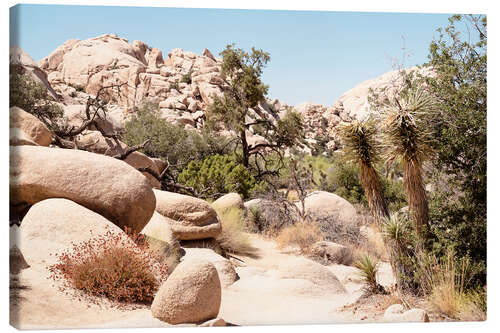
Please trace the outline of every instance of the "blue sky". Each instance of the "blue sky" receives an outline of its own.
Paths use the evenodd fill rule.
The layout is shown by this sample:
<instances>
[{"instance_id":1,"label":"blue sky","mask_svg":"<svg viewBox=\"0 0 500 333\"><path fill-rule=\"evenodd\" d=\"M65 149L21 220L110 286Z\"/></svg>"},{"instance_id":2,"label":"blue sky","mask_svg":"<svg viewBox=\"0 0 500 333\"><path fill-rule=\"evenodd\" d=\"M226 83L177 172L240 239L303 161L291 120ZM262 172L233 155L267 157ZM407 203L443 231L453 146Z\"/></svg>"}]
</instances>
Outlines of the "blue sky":
<instances>
[{"instance_id":1,"label":"blue sky","mask_svg":"<svg viewBox=\"0 0 500 333\"><path fill-rule=\"evenodd\" d=\"M173 47L200 53L205 46L216 55L229 43L236 43L238 47L248 49L254 46L271 53L271 60L264 72L264 82L270 85L269 97L279 99L293 105L306 101L330 105L346 91L362 81L378 76L392 69L390 58L401 58L404 37L406 49L412 54L405 64L410 65L421 64L427 60L429 42L437 36L436 29L447 25L448 14L416 14L300 11L228 10L210 9L82 6L40 5L20 5L11 10L11 45L18 45L37 62L67 40L72 38L85 39L108 33L115 33L130 40L142 40L150 46L160 48L165 56Z\"/></svg>"}]
</instances>

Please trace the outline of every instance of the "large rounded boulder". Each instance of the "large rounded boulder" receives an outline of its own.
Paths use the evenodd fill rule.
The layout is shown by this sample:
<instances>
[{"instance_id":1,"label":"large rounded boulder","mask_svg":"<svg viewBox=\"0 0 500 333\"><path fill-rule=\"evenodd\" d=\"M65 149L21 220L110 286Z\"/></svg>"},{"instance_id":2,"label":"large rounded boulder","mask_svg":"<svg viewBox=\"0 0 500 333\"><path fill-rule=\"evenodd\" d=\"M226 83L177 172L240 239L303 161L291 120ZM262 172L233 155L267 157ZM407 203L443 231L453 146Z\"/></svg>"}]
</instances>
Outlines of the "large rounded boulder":
<instances>
[{"instance_id":1,"label":"large rounded boulder","mask_svg":"<svg viewBox=\"0 0 500 333\"><path fill-rule=\"evenodd\" d=\"M124 233L121 229L105 218L98 214L76 203L66 199L55 198L44 200L32 206L22 221L21 226L18 231L17 239L20 249L29 265L45 265L54 264L57 260L56 254L72 249L73 244L78 244L92 238L102 236L108 232L115 233ZM130 245L135 246L131 239Z\"/></svg>"},{"instance_id":2,"label":"large rounded boulder","mask_svg":"<svg viewBox=\"0 0 500 333\"><path fill-rule=\"evenodd\" d=\"M19 146L10 148L10 195L11 205L17 205L25 203L32 205L40 201L51 198L65 198L73 201L103 216L121 228L128 227L138 231L142 230L153 214L156 203L156 199L148 180L139 172L132 167L120 160L105 156L77 150L59 149L31 146Z\"/></svg>"},{"instance_id":3,"label":"large rounded boulder","mask_svg":"<svg viewBox=\"0 0 500 333\"><path fill-rule=\"evenodd\" d=\"M355 207L345 199L333 193L322 191L315 191L306 196L305 201L305 209L308 214L319 217L334 217L343 221L350 222L357 219L357 213Z\"/></svg>"},{"instance_id":4,"label":"large rounded boulder","mask_svg":"<svg viewBox=\"0 0 500 333\"><path fill-rule=\"evenodd\" d=\"M9 109L10 119L10 127L19 129L26 134L28 138L32 141L41 146L49 146L51 142L52 135L49 129L37 118L31 114L25 111L18 107L12 107Z\"/></svg>"},{"instance_id":5,"label":"large rounded boulder","mask_svg":"<svg viewBox=\"0 0 500 333\"><path fill-rule=\"evenodd\" d=\"M156 211L168 219L174 234L179 240L193 240L198 239L213 238L219 235L221 231L221 225L217 214L213 208L205 201L197 198L171 192L158 190L153 190L156 197Z\"/></svg>"},{"instance_id":6,"label":"large rounded boulder","mask_svg":"<svg viewBox=\"0 0 500 333\"><path fill-rule=\"evenodd\" d=\"M221 300L221 285L217 271L213 264L205 260L197 259L190 259L180 263L174 271L162 285L156 295L151 306L151 310L154 317L170 324L195 323L201 323L217 317L220 308Z\"/></svg>"},{"instance_id":7,"label":"large rounded boulder","mask_svg":"<svg viewBox=\"0 0 500 333\"><path fill-rule=\"evenodd\" d=\"M208 248L185 248L185 254L181 260L185 261L193 259L201 259L206 260L213 264L217 270L222 287L225 288L229 286L239 279L239 277L234 267L229 260L223 257L212 250Z\"/></svg>"},{"instance_id":8,"label":"large rounded boulder","mask_svg":"<svg viewBox=\"0 0 500 333\"><path fill-rule=\"evenodd\" d=\"M243 210L245 207L243 201L241 197L238 193L227 193L229 194L224 195L216 200L212 203L212 207L218 211L222 212L227 210L234 209L239 209Z\"/></svg>"}]
</instances>

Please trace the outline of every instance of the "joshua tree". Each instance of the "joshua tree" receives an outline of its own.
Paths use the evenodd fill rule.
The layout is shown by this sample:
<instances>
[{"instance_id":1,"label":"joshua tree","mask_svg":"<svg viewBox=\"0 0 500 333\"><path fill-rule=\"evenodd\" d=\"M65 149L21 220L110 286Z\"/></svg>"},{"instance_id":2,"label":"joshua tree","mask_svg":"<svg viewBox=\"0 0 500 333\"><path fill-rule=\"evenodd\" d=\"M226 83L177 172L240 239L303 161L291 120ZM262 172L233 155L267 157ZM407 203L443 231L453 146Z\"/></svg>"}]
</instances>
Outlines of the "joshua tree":
<instances>
[{"instance_id":1,"label":"joshua tree","mask_svg":"<svg viewBox=\"0 0 500 333\"><path fill-rule=\"evenodd\" d=\"M352 161L359 164L362 185L370 207L372 215L375 219L377 223L389 215L388 210L383 195L382 187L380 182L379 175L374 167L374 165L381 153L381 145L377 137L377 130L374 119L369 119L365 121L356 121L342 125L340 130L346 156Z\"/></svg>"},{"instance_id":2,"label":"joshua tree","mask_svg":"<svg viewBox=\"0 0 500 333\"><path fill-rule=\"evenodd\" d=\"M404 186L410 210L413 214L416 231L421 240L425 239L425 235L428 225L428 207L426 195L422 177L422 164L432 151L429 142L428 135L422 120L424 115L435 109L435 104L433 99L420 86L406 92L385 106L383 111L385 131L384 140L388 160L402 159L403 165L403 174Z\"/></svg>"}]
</instances>

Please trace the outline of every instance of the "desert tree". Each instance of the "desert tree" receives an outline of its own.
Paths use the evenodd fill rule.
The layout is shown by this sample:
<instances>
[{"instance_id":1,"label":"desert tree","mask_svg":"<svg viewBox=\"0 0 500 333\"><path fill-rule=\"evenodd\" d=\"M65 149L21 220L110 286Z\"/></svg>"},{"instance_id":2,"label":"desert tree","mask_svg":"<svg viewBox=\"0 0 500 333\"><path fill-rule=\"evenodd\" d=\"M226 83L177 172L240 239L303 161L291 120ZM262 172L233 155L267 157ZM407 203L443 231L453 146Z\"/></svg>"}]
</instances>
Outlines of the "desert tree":
<instances>
[{"instance_id":1,"label":"desert tree","mask_svg":"<svg viewBox=\"0 0 500 333\"><path fill-rule=\"evenodd\" d=\"M347 159L359 165L361 182L372 214L377 223L389 215L386 203L384 198L382 185L380 180L380 176L374 166L380 156L382 146L379 140L375 119L369 119L364 121L355 121L343 124L340 129L344 152Z\"/></svg>"},{"instance_id":2,"label":"desert tree","mask_svg":"<svg viewBox=\"0 0 500 333\"><path fill-rule=\"evenodd\" d=\"M400 159L403 165L403 181L409 207L414 217L416 234L423 240L429 226L429 212L423 177L423 164L430 156L432 152L429 135L424 120L426 115L435 111L436 105L434 98L420 85L408 90L403 94L394 97L384 108L382 112L384 119L384 149L389 161Z\"/></svg>"},{"instance_id":3,"label":"desert tree","mask_svg":"<svg viewBox=\"0 0 500 333\"><path fill-rule=\"evenodd\" d=\"M280 118L273 109L269 114L258 109L259 104L263 103L269 87L263 83L261 79L264 67L270 61L270 54L252 47L250 53L238 48L233 44L228 46L221 52L222 58L220 75L224 83L222 96L212 96L214 102L208 106L206 116L209 127L216 129L225 129L235 132L238 144L241 148L241 162L245 168L252 169L255 176L259 179L269 175L279 175L278 170L284 166L283 157L284 148L293 146L302 143L304 138L302 117L295 112L289 110ZM264 137L265 141L252 144L248 142L247 135L252 126L254 131ZM279 158L277 162L268 158L272 155Z\"/></svg>"}]
</instances>

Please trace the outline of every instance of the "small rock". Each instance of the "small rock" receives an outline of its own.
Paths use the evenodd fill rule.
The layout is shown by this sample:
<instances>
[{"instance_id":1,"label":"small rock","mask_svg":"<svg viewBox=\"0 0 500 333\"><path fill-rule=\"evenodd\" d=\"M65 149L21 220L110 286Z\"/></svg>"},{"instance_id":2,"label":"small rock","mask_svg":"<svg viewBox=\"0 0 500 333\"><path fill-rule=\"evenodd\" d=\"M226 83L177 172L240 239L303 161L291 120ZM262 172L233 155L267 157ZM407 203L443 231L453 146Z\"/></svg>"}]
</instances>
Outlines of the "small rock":
<instances>
[{"instance_id":1,"label":"small rock","mask_svg":"<svg viewBox=\"0 0 500 333\"><path fill-rule=\"evenodd\" d=\"M217 318L210 320L198 326L203 327L222 327L227 325L225 321L221 318Z\"/></svg>"},{"instance_id":2,"label":"small rock","mask_svg":"<svg viewBox=\"0 0 500 333\"><path fill-rule=\"evenodd\" d=\"M205 260L196 259L192 259L181 262L167 280L162 284L155 297L151 306L151 310L154 317L171 324L194 323L204 322L211 319L216 318L219 312L221 301L221 285L217 271L213 264Z\"/></svg>"}]
</instances>

